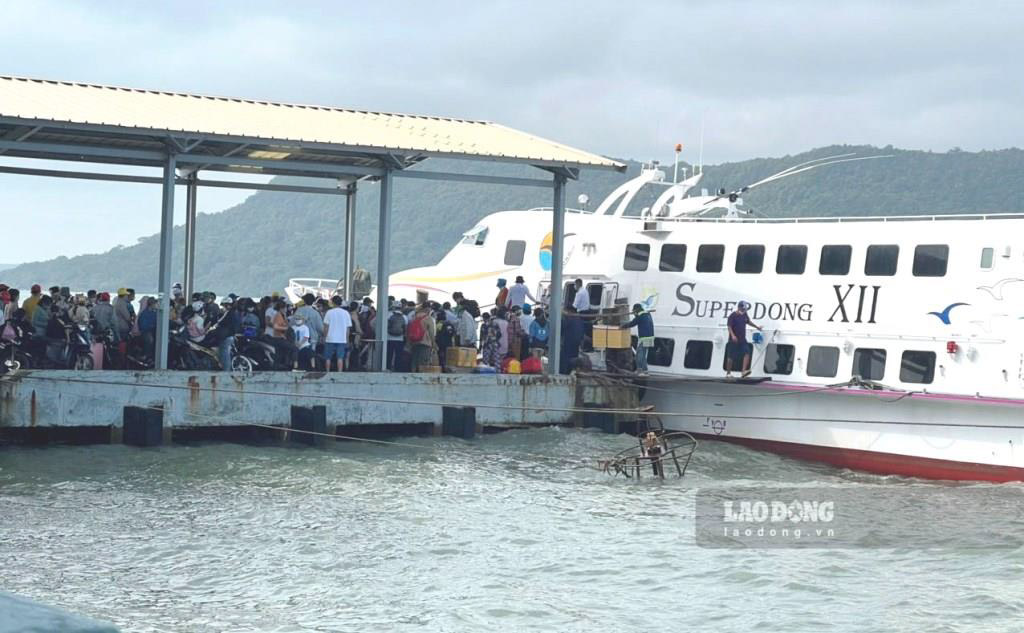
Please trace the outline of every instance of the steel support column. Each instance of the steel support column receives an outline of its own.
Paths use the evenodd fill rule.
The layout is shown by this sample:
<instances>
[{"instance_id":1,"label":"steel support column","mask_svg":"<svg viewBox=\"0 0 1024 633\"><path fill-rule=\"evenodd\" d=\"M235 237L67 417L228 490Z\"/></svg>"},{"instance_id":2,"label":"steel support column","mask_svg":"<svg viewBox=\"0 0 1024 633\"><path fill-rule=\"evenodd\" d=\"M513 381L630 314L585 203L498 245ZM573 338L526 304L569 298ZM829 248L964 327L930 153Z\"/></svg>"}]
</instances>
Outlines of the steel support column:
<instances>
[{"instance_id":1,"label":"steel support column","mask_svg":"<svg viewBox=\"0 0 1024 633\"><path fill-rule=\"evenodd\" d=\"M174 218L174 191L176 176L176 159L174 153L168 153L165 160L162 187L162 205L158 291L158 313L155 364L156 369L166 369L168 364L171 272L173 224Z\"/></svg>"},{"instance_id":2,"label":"steel support column","mask_svg":"<svg viewBox=\"0 0 1024 633\"><path fill-rule=\"evenodd\" d=\"M558 374L560 366L562 331L563 276L565 221L565 208L566 198L565 189L566 179L565 175L555 174L554 182L550 290L549 321L549 374Z\"/></svg>"},{"instance_id":3,"label":"steel support column","mask_svg":"<svg viewBox=\"0 0 1024 633\"><path fill-rule=\"evenodd\" d=\"M194 172L187 177L185 232L185 258L184 267L183 290L186 300L190 302L194 290L196 221L197 197L197 174Z\"/></svg>"},{"instance_id":4,"label":"steel support column","mask_svg":"<svg viewBox=\"0 0 1024 633\"><path fill-rule=\"evenodd\" d=\"M393 177L392 171L388 168L380 179L380 195L377 276L377 284L375 336L377 342L374 355L373 368L378 371L384 371L386 367L386 354L387 322L389 314L388 297L389 293L390 255L390 236Z\"/></svg>"},{"instance_id":5,"label":"steel support column","mask_svg":"<svg viewBox=\"0 0 1024 633\"><path fill-rule=\"evenodd\" d=\"M345 235L345 253L343 265L344 297L348 302L354 299L352 291L352 276L355 266L355 242L356 202L357 188L356 183L352 182L346 188Z\"/></svg>"}]
</instances>

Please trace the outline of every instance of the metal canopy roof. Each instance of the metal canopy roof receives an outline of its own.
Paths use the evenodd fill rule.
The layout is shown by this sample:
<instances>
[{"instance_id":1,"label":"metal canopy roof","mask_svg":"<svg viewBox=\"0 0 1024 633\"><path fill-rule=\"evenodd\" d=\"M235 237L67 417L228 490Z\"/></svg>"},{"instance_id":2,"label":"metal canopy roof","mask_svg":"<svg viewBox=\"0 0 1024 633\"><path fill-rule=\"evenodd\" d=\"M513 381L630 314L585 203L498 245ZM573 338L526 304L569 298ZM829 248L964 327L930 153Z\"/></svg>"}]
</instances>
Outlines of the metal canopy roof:
<instances>
[{"instance_id":1,"label":"metal canopy roof","mask_svg":"<svg viewBox=\"0 0 1024 633\"><path fill-rule=\"evenodd\" d=\"M162 165L169 150L175 154L178 167L186 171L213 170L350 179L380 175L386 169L401 170L429 157L462 158L528 164L576 177L579 168L626 169L621 163L491 122L375 112L123 88L98 85L0 76L0 153L8 156L156 166Z\"/></svg>"}]
</instances>

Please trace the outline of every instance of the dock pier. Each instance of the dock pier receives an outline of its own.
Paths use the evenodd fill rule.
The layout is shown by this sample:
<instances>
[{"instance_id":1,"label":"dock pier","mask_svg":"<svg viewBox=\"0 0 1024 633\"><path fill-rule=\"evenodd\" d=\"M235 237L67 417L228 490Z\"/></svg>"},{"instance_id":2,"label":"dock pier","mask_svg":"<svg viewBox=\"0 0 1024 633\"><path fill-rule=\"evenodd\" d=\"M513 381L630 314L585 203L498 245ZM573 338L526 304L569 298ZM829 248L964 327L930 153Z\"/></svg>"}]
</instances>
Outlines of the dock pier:
<instances>
[{"instance_id":1,"label":"dock pier","mask_svg":"<svg viewBox=\"0 0 1024 633\"><path fill-rule=\"evenodd\" d=\"M208 440L261 441L289 440L315 444L331 439L313 433L347 439L411 435L448 435L469 439L476 435L509 429L556 425L600 428L610 433L629 432L636 424L624 410L636 410L636 389L590 376L451 374L279 372L256 373L157 371L90 371L28 370L0 378L0 444L76 444L121 443L139 446Z\"/></svg>"}]
</instances>

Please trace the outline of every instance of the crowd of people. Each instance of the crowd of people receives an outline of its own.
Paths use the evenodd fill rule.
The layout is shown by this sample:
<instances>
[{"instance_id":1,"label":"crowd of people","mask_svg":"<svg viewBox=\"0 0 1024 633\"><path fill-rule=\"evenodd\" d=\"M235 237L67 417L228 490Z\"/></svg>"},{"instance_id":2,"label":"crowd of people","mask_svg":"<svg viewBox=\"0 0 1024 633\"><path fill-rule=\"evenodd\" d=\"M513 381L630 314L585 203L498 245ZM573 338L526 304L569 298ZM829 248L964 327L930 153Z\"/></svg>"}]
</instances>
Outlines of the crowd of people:
<instances>
[{"instance_id":1,"label":"crowd of people","mask_svg":"<svg viewBox=\"0 0 1024 633\"><path fill-rule=\"evenodd\" d=\"M360 371L371 367L377 343L386 346L386 370L400 372L445 371L449 347L477 349L481 364L502 372L512 359L519 363L542 354L548 347L550 325L545 304L534 298L520 275L510 287L504 279L498 280L498 292L490 309L482 310L479 302L455 291L450 302L429 301L426 292L419 292L416 301L389 298L385 332L377 333L377 309L369 295L349 302L337 295L330 299L307 294L294 304L275 294L260 298L240 297L234 293L218 298L214 292L199 292L186 297L180 284L173 285L168 314L171 331L208 350L222 369L233 369L240 341L259 341L273 349L274 366L259 369L293 369L311 371ZM31 287L30 296L21 301L18 290L0 284L0 336L6 343L16 341L45 355L46 348L67 340L76 325L89 338L96 368L139 368L152 365L160 314L157 297L143 297L137 302L133 288L119 288L115 295L94 291L72 295L67 287L51 287L46 294L38 284ZM561 369L564 374L574 368L589 327L586 313L591 308L581 281L577 279L563 315ZM653 325L639 315L627 326L640 325L641 345L653 334Z\"/></svg>"}]
</instances>

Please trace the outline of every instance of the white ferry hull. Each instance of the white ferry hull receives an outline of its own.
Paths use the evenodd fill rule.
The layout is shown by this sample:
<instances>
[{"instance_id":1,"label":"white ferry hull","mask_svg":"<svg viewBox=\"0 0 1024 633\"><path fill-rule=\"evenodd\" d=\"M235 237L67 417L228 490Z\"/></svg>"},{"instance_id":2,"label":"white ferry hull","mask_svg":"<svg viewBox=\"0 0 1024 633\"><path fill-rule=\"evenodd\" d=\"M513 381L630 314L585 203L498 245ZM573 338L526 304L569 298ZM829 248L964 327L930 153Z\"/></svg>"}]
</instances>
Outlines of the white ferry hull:
<instances>
[{"instance_id":1,"label":"white ferry hull","mask_svg":"<svg viewBox=\"0 0 1024 633\"><path fill-rule=\"evenodd\" d=\"M820 390L804 385L774 383L736 384L709 382L654 382L644 401L662 412L677 414L663 417L666 428L685 431L702 438L731 442L800 459L886 475L898 475L934 479L1004 482L1024 480L1024 409L1019 401L985 398L846 389Z\"/></svg>"}]
</instances>

